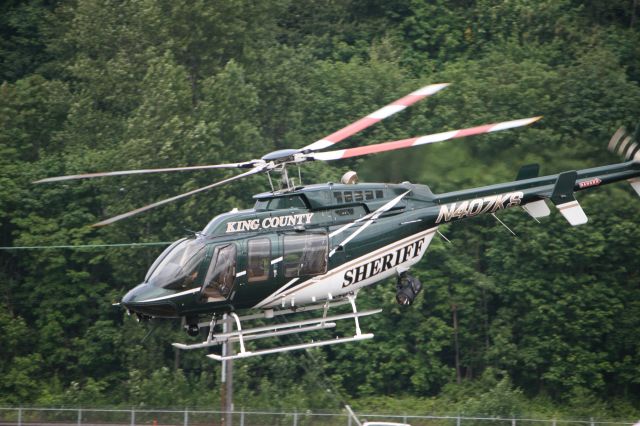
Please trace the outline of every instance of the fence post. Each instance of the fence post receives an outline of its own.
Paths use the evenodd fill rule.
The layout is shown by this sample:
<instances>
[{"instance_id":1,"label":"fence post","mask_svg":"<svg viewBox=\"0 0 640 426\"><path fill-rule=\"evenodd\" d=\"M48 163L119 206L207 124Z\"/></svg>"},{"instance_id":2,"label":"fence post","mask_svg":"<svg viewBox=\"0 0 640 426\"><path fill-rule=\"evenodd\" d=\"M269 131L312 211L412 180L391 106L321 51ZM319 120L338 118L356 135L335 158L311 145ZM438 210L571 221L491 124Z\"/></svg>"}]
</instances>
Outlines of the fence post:
<instances>
[{"instance_id":1,"label":"fence post","mask_svg":"<svg viewBox=\"0 0 640 426\"><path fill-rule=\"evenodd\" d=\"M459 414L457 417L456 424L456 426L461 426L461 418Z\"/></svg>"},{"instance_id":2,"label":"fence post","mask_svg":"<svg viewBox=\"0 0 640 426\"><path fill-rule=\"evenodd\" d=\"M22 407L19 407L18 410L18 426L22 426Z\"/></svg>"},{"instance_id":3,"label":"fence post","mask_svg":"<svg viewBox=\"0 0 640 426\"><path fill-rule=\"evenodd\" d=\"M552 426L557 426L557 423L555 417L552 421Z\"/></svg>"},{"instance_id":4,"label":"fence post","mask_svg":"<svg viewBox=\"0 0 640 426\"><path fill-rule=\"evenodd\" d=\"M184 413L184 426L188 426L188 410L189 409L185 408Z\"/></svg>"},{"instance_id":5,"label":"fence post","mask_svg":"<svg viewBox=\"0 0 640 426\"><path fill-rule=\"evenodd\" d=\"M82 410L80 407L78 410L77 423L77 425L80 426L82 423Z\"/></svg>"},{"instance_id":6,"label":"fence post","mask_svg":"<svg viewBox=\"0 0 640 426\"><path fill-rule=\"evenodd\" d=\"M515 418L516 417L512 418L512 426L516 426L516 420Z\"/></svg>"},{"instance_id":7,"label":"fence post","mask_svg":"<svg viewBox=\"0 0 640 426\"><path fill-rule=\"evenodd\" d=\"M590 419L590 426L595 426L594 423L594 419L592 416Z\"/></svg>"},{"instance_id":8,"label":"fence post","mask_svg":"<svg viewBox=\"0 0 640 426\"><path fill-rule=\"evenodd\" d=\"M135 411L132 407L131 412L131 426L135 426Z\"/></svg>"},{"instance_id":9,"label":"fence post","mask_svg":"<svg viewBox=\"0 0 640 426\"><path fill-rule=\"evenodd\" d=\"M406 425L407 421L407 417L406 412L403 416L403 423L405 423Z\"/></svg>"},{"instance_id":10,"label":"fence post","mask_svg":"<svg viewBox=\"0 0 640 426\"><path fill-rule=\"evenodd\" d=\"M297 422L298 418L297 420L298 415L297 411L294 412L293 421L293 426L297 426Z\"/></svg>"},{"instance_id":11,"label":"fence post","mask_svg":"<svg viewBox=\"0 0 640 426\"><path fill-rule=\"evenodd\" d=\"M240 426L244 426L244 419L245 415L244 410L243 408L240 414Z\"/></svg>"}]
</instances>

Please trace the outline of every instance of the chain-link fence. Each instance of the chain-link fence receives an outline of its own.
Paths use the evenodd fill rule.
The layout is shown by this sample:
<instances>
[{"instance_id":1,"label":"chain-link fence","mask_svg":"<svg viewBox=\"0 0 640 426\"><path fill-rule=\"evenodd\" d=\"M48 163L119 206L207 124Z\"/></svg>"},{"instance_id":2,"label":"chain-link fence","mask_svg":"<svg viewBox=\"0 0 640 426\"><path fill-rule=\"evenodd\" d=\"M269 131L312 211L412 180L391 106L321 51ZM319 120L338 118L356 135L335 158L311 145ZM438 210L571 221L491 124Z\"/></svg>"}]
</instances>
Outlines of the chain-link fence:
<instances>
[{"instance_id":1,"label":"chain-link fence","mask_svg":"<svg viewBox=\"0 0 640 426\"><path fill-rule=\"evenodd\" d=\"M138 425L159 426L357 426L356 421L346 413L280 412L256 411L236 411L227 413L219 411L195 410L99 409L87 408L42 408L13 407L0 409L0 426L134 426ZM484 417L389 415L358 413L359 421L404 423L413 426L632 426L634 421L624 422L585 420L568 420Z\"/></svg>"}]
</instances>

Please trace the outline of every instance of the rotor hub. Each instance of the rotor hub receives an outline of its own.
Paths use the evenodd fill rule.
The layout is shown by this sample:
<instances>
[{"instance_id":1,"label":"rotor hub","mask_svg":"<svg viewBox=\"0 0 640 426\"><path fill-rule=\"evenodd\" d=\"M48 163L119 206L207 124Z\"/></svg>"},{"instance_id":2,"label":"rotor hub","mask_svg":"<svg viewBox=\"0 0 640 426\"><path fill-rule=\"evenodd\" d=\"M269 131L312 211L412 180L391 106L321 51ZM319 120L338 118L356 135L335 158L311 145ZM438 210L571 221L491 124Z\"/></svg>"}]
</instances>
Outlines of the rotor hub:
<instances>
[{"instance_id":1,"label":"rotor hub","mask_svg":"<svg viewBox=\"0 0 640 426\"><path fill-rule=\"evenodd\" d=\"M294 155L300 152L296 149L284 149L280 150L274 151L263 156L261 159L267 162L272 161L276 163L280 163L292 161L294 160Z\"/></svg>"}]
</instances>

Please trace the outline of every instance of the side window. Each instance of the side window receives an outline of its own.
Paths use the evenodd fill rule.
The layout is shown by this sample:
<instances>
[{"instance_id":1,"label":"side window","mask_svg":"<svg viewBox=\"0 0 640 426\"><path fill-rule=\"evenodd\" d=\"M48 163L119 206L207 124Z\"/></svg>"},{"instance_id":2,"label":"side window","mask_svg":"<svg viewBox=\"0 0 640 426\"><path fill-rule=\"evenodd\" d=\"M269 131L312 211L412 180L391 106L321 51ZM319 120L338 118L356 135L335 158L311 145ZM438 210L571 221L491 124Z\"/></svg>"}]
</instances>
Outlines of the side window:
<instances>
[{"instance_id":1,"label":"side window","mask_svg":"<svg viewBox=\"0 0 640 426\"><path fill-rule=\"evenodd\" d=\"M271 241L267 238L263 238L259 239L248 240L248 266L247 270L248 282L264 281L269 277L271 254Z\"/></svg>"},{"instance_id":2,"label":"side window","mask_svg":"<svg viewBox=\"0 0 640 426\"><path fill-rule=\"evenodd\" d=\"M373 190L364 190L365 198L368 202L368 200L373 200L374 198Z\"/></svg>"},{"instance_id":3,"label":"side window","mask_svg":"<svg viewBox=\"0 0 640 426\"><path fill-rule=\"evenodd\" d=\"M328 249L328 238L326 234L312 233L303 234L284 235L284 256L283 260L285 277L290 278L305 275L315 275L325 273L327 269Z\"/></svg>"},{"instance_id":4,"label":"side window","mask_svg":"<svg viewBox=\"0 0 640 426\"><path fill-rule=\"evenodd\" d=\"M205 293L210 297L214 297L218 295L228 296L233 285L235 277L236 255L236 248L234 244L230 244L216 250L210 264L205 281Z\"/></svg>"},{"instance_id":5,"label":"side window","mask_svg":"<svg viewBox=\"0 0 640 426\"><path fill-rule=\"evenodd\" d=\"M344 198L344 200L346 203L354 201L353 200L352 191L345 191L343 192Z\"/></svg>"}]
</instances>

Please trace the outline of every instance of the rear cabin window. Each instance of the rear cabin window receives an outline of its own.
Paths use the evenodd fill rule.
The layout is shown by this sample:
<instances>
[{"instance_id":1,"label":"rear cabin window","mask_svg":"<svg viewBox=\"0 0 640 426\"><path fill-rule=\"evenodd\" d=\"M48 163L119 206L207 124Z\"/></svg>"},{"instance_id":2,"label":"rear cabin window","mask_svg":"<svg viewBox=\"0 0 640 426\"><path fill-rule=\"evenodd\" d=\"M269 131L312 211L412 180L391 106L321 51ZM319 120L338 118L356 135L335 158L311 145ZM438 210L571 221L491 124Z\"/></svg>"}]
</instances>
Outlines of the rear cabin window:
<instances>
[{"instance_id":1,"label":"rear cabin window","mask_svg":"<svg viewBox=\"0 0 640 426\"><path fill-rule=\"evenodd\" d=\"M284 272L286 278L308 275L315 275L325 273L327 269L328 251L328 238L326 234L314 233L306 233L306 234L284 235L284 254L283 258Z\"/></svg>"},{"instance_id":2,"label":"rear cabin window","mask_svg":"<svg viewBox=\"0 0 640 426\"><path fill-rule=\"evenodd\" d=\"M267 238L263 238L259 239L248 240L248 266L247 270L248 282L253 282L264 281L269 277L271 252L271 241Z\"/></svg>"}]
</instances>

